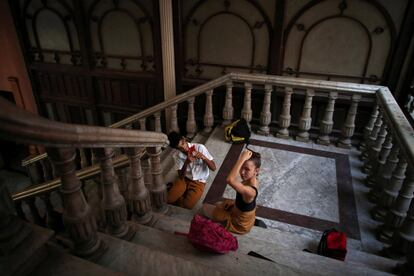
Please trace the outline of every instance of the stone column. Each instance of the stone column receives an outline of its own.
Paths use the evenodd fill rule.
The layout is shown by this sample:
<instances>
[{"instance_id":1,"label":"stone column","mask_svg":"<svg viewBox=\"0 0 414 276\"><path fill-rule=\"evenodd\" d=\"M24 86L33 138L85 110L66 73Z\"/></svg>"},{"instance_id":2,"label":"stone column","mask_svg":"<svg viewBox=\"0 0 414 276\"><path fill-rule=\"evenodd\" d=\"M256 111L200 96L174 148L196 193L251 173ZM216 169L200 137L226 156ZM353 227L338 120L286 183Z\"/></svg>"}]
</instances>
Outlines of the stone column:
<instances>
[{"instance_id":1,"label":"stone column","mask_svg":"<svg viewBox=\"0 0 414 276\"><path fill-rule=\"evenodd\" d=\"M290 125L291 117L290 113L291 101L291 96L294 90L290 87L285 87L285 93L282 111L279 117L279 126L280 128L277 134L277 137L280 138L289 139L289 133L288 129Z\"/></svg>"},{"instance_id":2,"label":"stone column","mask_svg":"<svg viewBox=\"0 0 414 276\"><path fill-rule=\"evenodd\" d=\"M366 144L364 149L361 153L361 160L365 160L368 159L368 151L370 147L374 144L376 140L381 127L383 122L382 120L382 116L383 115L379 114L376 120L373 128L370 134L370 135L366 141Z\"/></svg>"},{"instance_id":3,"label":"stone column","mask_svg":"<svg viewBox=\"0 0 414 276\"><path fill-rule=\"evenodd\" d=\"M174 105L169 108L170 110L170 122L169 133L173 131L180 133L179 132L181 131L179 131L177 115L177 105Z\"/></svg>"},{"instance_id":4,"label":"stone column","mask_svg":"<svg viewBox=\"0 0 414 276\"><path fill-rule=\"evenodd\" d=\"M361 98L361 96L356 94L353 94L351 100L351 105L348 111L346 119L344 124L341 130L341 137L338 143L338 147L345 148L351 148L351 139L354 133L355 125L355 116L356 118L358 104Z\"/></svg>"},{"instance_id":5,"label":"stone column","mask_svg":"<svg viewBox=\"0 0 414 276\"><path fill-rule=\"evenodd\" d=\"M398 193L401 188L403 182L405 178L405 174L407 165L406 161L401 155L401 157L394 171L390 180L385 183L383 189L381 189L378 201L378 205L372 210L371 214L373 218L378 221L383 221L388 211L389 211L398 195Z\"/></svg>"},{"instance_id":6,"label":"stone column","mask_svg":"<svg viewBox=\"0 0 414 276\"><path fill-rule=\"evenodd\" d=\"M402 224L406 216L413 197L414 187L414 171L412 167L408 167L406 171L406 177L404 181L401 189L389 212L387 214L384 225L379 228L379 240L388 243L390 243L395 230L399 228Z\"/></svg>"},{"instance_id":7,"label":"stone column","mask_svg":"<svg viewBox=\"0 0 414 276\"><path fill-rule=\"evenodd\" d=\"M114 154L112 148L99 148L95 150L96 154L100 161L101 175L101 181L103 196L101 204L105 215L106 226L106 230L109 234L121 239L130 240L135 234L135 230L130 227L127 223L127 211L126 204L124 199L119 191L118 179L114 171L112 159Z\"/></svg>"},{"instance_id":8,"label":"stone column","mask_svg":"<svg viewBox=\"0 0 414 276\"><path fill-rule=\"evenodd\" d=\"M151 221L153 216L151 206L150 194L145 184L141 168L141 158L144 153L144 149L138 148L127 148L127 154L129 158L130 164L130 181L129 185L130 189L130 194L128 204L130 210L132 214L132 219L142 224L147 224Z\"/></svg>"},{"instance_id":9,"label":"stone column","mask_svg":"<svg viewBox=\"0 0 414 276\"><path fill-rule=\"evenodd\" d=\"M164 98L166 100L173 98L176 94L176 83L175 68L174 45L173 15L172 0L159 0L160 20L161 43L162 59L163 78ZM167 129L170 129L169 123L170 115L167 110L166 115Z\"/></svg>"},{"instance_id":10,"label":"stone column","mask_svg":"<svg viewBox=\"0 0 414 276\"><path fill-rule=\"evenodd\" d=\"M204 124L205 128L204 129L204 133L210 133L214 124L213 108L212 104L212 100L213 90L210 90L205 93L206 95L206 101L204 119Z\"/></svg>"},{"instance_id":11,"label":"stone column","mask_svg":"<svg viewBox=\"0 0 414 276\"><path fill-rule=\"evenodd\" d=\"M187 135L191 137L195 135L197 131L197 127L195 119L194 106L195 99L196 98L192 97L187 100L188 106L188 112L186 126Z\"/></svg>"},{"instance_id":12,"label":"stone column","mask_svg":"<svg viewBox=\"0 0 414 276\"><path fill-rule=\"evenodd\" d=\"M364 129L363 134L363 140L361 144L360 145L360 150L361 152L365 150L366 144L369 137L370 136L379 113L379 107L377 103L375 103L375 105L370 116L369 122L367 124Z\"/></svg>"},{"instance_id":13,"label":"stone column","mask_svg":"<svg viewBox=\"0 0 414 276\"><path fill-rule=\"evenodd\" d=\"M362 171L366 173L369 173L373 166L377 163L378 159L379 153L384 142L387 134L387 126L384 122L381 127L380 131L375 142L371 147L367 149L368 151L368 157L365 161L363 166Z\"/></svg>"},{"instance_id":14,"label":"stone column","mask_svg":"<svg viewBox=\"0 0 414 276\"><path fill-rule=\"evenodd\" d=\"M311 127L312 118L311 117L312 101L313 97L315 94L313 89L307 89L306 94L305 102L303 108L302 114L299 121L299 132L297 138L296 136L296 140L304 142L308 142L309 140L309 134L308 132Z\"/></svg>"},{"instance_id":15,"label":"stone column","mask_svg":"<svg viewBox=\"0 0 414 276\"><path fill-rule=\"evenodd\" d=\"M165 213L168 211L168 207L166 203L167 201L167 193L166 186L163 180L162 173L161 163L160 159L161 149L160 147L147 147L147 152L150 157L151 167L152 180L152 184L150 190L152 206L155 211L161 213Z\"/></svg>"},{"instance_id":16,"label":"stone column","mask_svg":"<svg viewBox=\"0 0 414 276\"><path fill-rule=\"evenodd\" d=\"M232 102L232 93L233 83L230 81L229 80L226 84L226 94L225 105L223 109L223 121L222 125L224 126L230 124L233 119L233 114L234 110Z\"/></svg>"},{"instance_id":17,"label":"stone column","mask_svg":"<svg viewBox=\"0 0 414 276\"><path fill-rule=\"evenodd\" d=\"M140 130L146 130L146 118L142 118L140 119L139 120Z\"/></svg>"},{"instance_id":18,"label":"stone column","mask_svg":"<svg viewBox=\"0 0 414 276\"><path fill-rule=\"evenodd\" d=\"M322 121L320 123L320 134L317 140L317 144L327 145L331 144L330 143L330 139L329 135L331 134L334 122L333 121L333 117L335 102L338 96L338 92L330 92L328 97L328 101Z\"/></svg>"},{"instance_id":19,"label":"stone column","mask_svg":"<svg viewBox=\"0 0 414 276\"><path fill-rule=\"evenodd\" d=\"M245 89L243 107L241 113L241 118L244 118L247 122L249 125L252 118L251 100L251 96L252 84L250 83L245 83L244 85Z\"/></svg>"},{"instance_id":20,"label":"stone column","mask_svg":"<svg viewBox=\"0 0 414 276\"><path fill-rule=\"evenodd\" d=\"M263 103L263 107L260 116L260 126L258 132L258 134L264 135L268 136L270 132L269 125L271 121L271 114L270 110L271 102L271 94L273 90L273 86L269 84L266 84L264 88L265 90L264 98Z\"/></svg>"},{"instance_id":21,"label":"stone column","mask_svg":"<svg viewBox=\"0 0 414 276\"><path fill-rule=\"evenodd\" d=\"M81 189L81 183L76 175L75 158L75 150L72 148L64 148L60 149L54 148L48 148L47 152L52 161L55 165L58 174L61 178L61 193L63 200L63 220L70 237L74 244L74 253L81 257L89 259L95 259L105 252L106 247L97 235L97 226L95 217L90 207L86 201Z\"/></svg>"}]
</instances>

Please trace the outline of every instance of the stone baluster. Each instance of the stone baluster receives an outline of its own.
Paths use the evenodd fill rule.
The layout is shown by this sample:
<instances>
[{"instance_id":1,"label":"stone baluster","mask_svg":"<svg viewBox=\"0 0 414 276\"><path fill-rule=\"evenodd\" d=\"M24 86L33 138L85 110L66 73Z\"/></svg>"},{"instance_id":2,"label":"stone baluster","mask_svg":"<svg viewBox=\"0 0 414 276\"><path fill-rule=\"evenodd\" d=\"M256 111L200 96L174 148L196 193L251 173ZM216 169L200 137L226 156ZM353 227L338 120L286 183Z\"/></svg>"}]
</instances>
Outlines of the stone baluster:
<instances>
[{"instance_id":1,"label":"stone baluster","mask_svg":"<svg viewBox=\"0 0 414 276\"><path fill-rule=\"evenodd\" d=\"M145 186L149 189L152 183L151 165L150 162L149 158L146 158L141 161L141 167L143 171L144 175L144 180ZM146 130L145 118L141 119L140 120L140 130Z\"/></svg>"},{"instance_id":2,"label":"stone baluster","mask_svg":"<svg viewBox=\"0 0 414 276\"><path fill-rule=\"evenodd\" d=\"M366 145L364 149L361 153L361 160L365 160L368 159L369 148L374 144L376 140L379 133L381 127L383 123L382 118L382 114L379 114L376 120L373 128L370 134L370 135L366 141Z\"/></svg>"},{"instance_id":3,"label":"stone baluster","mask_svg":"<svg viewBox=\"0 0 414 276\"><path fill-rule=\"evenodd\" d=\"M128 192L129 186L129 180L128 176L129 172L129 168L119 168L114 170L118 179L119 189L120 192L126 202L128 202L129 198L129 190Z\"/></svg>"},{"instance_id":4,"label":"stone baluster","mask_svg":"<svg viewBox=\"0 0 414 276\"><path fill-rule=\"evenodd\" d=\"M392 239L392 244L390 248L388 248L389 251L394 253L401 254L406 254L409 248L414 247L414 202L412 199L413 196L411 192L411 200L409 210L405 219L401 227L397 230L396 230ZM414 187L414 174L413 167L410 166L410 170L407 171L407 177L409 183L410 181Z\"/></svg>"},{"instance_id":5,"label":"stone baluster","mask_svg":"<svg viewBox=\"0 0 414 276\"><path fill-rule=\"evenodd\" d=\"M244 118L247 122L249 124L252 118L251 100L251 96L252 84L246 82L244 85L245 89L243 107L241 113L241 118Z\"/></svg>"},{"instance_id":6,"label":"stone baluster","mask_svg":"<svg viewBox=\"0 0 414 276\"><path fill-rule=\"evenodd\" d=\"M23 210L23 205L22 207L23 202L19 200L20 201L14 201L15 205L15 208L16 212L20 219L23 219L21 220L27 221L26 215L24 211Z\"/></svg>"},{"instance_id":7,"label":"stone baluster","mask_svg":"<svg viewBox=\"0 0 414 276\"><path fill-rule=\"evenodd\" d=\"M156 112L155 114L154 112L155 126L154 131L158 132L162 132L161 119L161 114L160 112Z\"/></svg>"},{"instance_id":8,"label":"stone baluster","mask_svg":"<svg viewBox=\"0 0 414 276\"><path fill-rule=\"evenodd\" d=\"M288 139L289 137L289 133L288 129L290 125L291 117L290 113L291 101L291 96L294 90L290 87L285 87L285 93L282 111L279 117L279 126L280 128L277 134L277 137L280 138Z\"/></svg>"},{"instance_id":9,"label":"stone baluster","mask_svg":"<svg viewBox=\"0 0 414 276\"><path fill-rule=\"evenodd\" d=\"M379 193L380 193L378 201L378 205L372 210L371 214L373 218L378 221L383 221L387 213L391 207L398 195L399 190L400 190L402 185L405 178L405 174L407 166L406 160L401 156L401 157L392 175L390 180L385 183L383 189L381 189Z\"/></svg>"},{"instance_id":10,"label":"stone baluster","mask_svg":"<svg viewBox=\"0 0 414 276\"><path fill-rule=\"evenodd\" d=\"M206 133L210 133L214 124L213 108L212 101L213 90L209 90L205 93L206 95L206 101L204 119L204 125L205 127L203 132Z\"/></svg>"},{"instance_id":11,"label":"stone baluster","mask_svg":"<svg viewBox=\"0 0 414 276\"><path fill-rule=\"evenodd\" d=\"M197 127L195 119L194 106L195 99L196 98L192 97L187 100L188 106L188 112L186 126L187 135L190 137L192 137L196 134L197 130Z\"/></svg>"},{"instance_id":12,"label":"stone baluster","mask_svg":"<svg viewBox=\"0 0 414 276\"><path fill-rule=\"evenodd\" d=\"M129 158L130 166L130 185L129 183L130 191L128 204L130 210L132 214L132 219L142 224L147 224L151 221L153 216L151 208L151 203L149 191L145 185L143 176L141 168L141 158L144 153L144 149L140 148L131 148L127 150L127 154Z\"/></svg>"},{"instance_id":13,"label":"stone baluster","mask_svg":"<svg viewBox=\"0 0 414 276\"><path fill-rule=\"evenodd\" d=\"M50 192L42 197L46 207L46 219L45 224L46 224L48 228L52 229L56 232L64 231L64 227L61 214L57 212L56 212L50 199L51 195Z\"/></svg>"},{"instance_id":14,"label":"stone baluster","mask_svg":"<svg viewBox=\"0 0 414 276\"><path fill-rule=\"evenodd\" d=\"M373 109L368 122L363 131L363 139L360 145L360 151L362 152L365 150L367 141L368 140L370 136L379 113L379 107L377 103L376 103Z\"/></svg>"},{"instance_id":15,"label":"stone baluster","mask_svg":"<svg viewBox=\"0 0 414 276\"><path fill-rule=\"evenodd\" d=\"M166 203L167 195L167 191L166 186L163 180L161 164L160 157L161 151L161 147L147 147L147 152L150 157L151 166L152 182L150 188L151 200L153 208L156 212L162 213L166 213L168 211L168 207Z\"/></svg>"},{"instance_id":16,"label":"stone baluster","mask_svg":"<svg viewBox=\"0 0 414 276\"><path fill-rule=\"evenodd\" d=\"M53 179L54 175L52 165L50 162L49 158L44 158L39 161L39 162L41 166L43 174L43 178L45 182Z\"/></svg>"},{"instance_id":17,"label":"stone baluster","mask_svg":"<svg viewBox=\"0 0 414 276\"><path fill-rule=\"evenodd\" d=\"M378 176L383 169L389 155L393 146L392 142L393 142L392 132L388 132L379 154L378 153L378 158L370 172L365 181L366 182L366 186L370 187L374 187Z\"/></svg>"},{"instance_id":18,"label":"stone baluster","mask_svg":"<svg viewBox=\"0 0 414 276\"><path fill-rule=\"evenodd\" d=\"M142 118L140 119L139 120L140 130L146 130L146 118Z\"/></svg>"},{"instance_id":19,"label":"stone baluster","mask_svg":"<svg viewBox=\"0 0 414 276\"><path fill-rule=\"evenodd\" d=\"M223 120L224 118L223 124L224 126L230 124L233 119L233 115L234 111L232 100L232 95L233 83L230 81L229 80L226 84L226 92L225 105L223 109Z\"/></svg>"},{"instance_id":20,"label":"stone baluster","mask_svg":"<svg viewBox=\"0 0 414 276\"><path fill-rule=\"evenodd\" d=\"M31 181L32 184L39 184L43 182L43 177L39 170L39 166L37 162L33 162L27 166L29 174Z\"/></svg>"},{"instance_id":21,"label":"stone baluster","mask_svg":"<svg viewBox=\"0 0 414 276\"><path fill-rule=\"evenodd\" d=\"M338 97L338 93L336 92L330 92L328 97L328 101L327 105L325 109L324 116L320 123L320 134L317 140L317 144L327 145L331 144L330 143L330 139L329 135L331 134L334 122L333 121L333 117L335 102Z\"/></svg>"},{"instance_id":22,"label":"stone baluster","mask_svg":"<svg viewBox=\"0 0 414 276\"><path fill-rule=\"evenodd\" d=\"M16 253L19 252L21 253L27 249L27 239L34 238L29 236L33 233L30 224L25 223L15 215L15 211L13 207L13 202L5 183L0 181L0 253L1 261L0 266L3 275L19 275L22 273L16 273L16 270L20 269L23 262L28 262L29 257ZM4 269L8 267L8 270Z\"/></svg>"},{"instance_id":23,"label":"stone baluster","mask_svg":"<svg viewBox=\"0 0 414 276\"><path fill-rule=\"evenodd\" d=\"M313 97L315 94L313 89L307 89L306 94L305 102L303 108L302 114L299 121L299 132L296 138L296 140L303 142L308 142L309 140L309 132L308 132L311 127L312 118L311 117L312 101Z\"/></svg>"},{"instance_id":24,"label":"stone baluster","mask_svg":"<svg viewBox=\"0 0 414 276\"><path fill-rule=\"evenodd\" d=\"M88 161L86 156L85 149L79 149L80 165L80 166L82 169L87 167L89 162Z\"/></svg>"},{"instance_id":25,"label":"stone baluster","mask_svg":"<svg viewBox=\"0 0 414 276\"><path fill-rule=\"evenodd\" d=\"M361 96L356 94L353 94L351 100L351 105L348 111L346 119L344 124L341 130L341 137L338 143L338 147L345 148L351 148L351 139L354 133L355 125L355 118L357 114L357 110L358 104L361 98Z\"/></svg>"},{"instance_id":26,"label":"stone baluster","mask_svg":"<svg viewBox=\"0 0 414 276\"><path fill-rule=\"evenodd\" d=\"M113 166L112 158L114 154L112 148L99 148L95 150L96 154L100 161L101 175L101 182L103 193L102 208L104 211L107 230L108 233L114 236L122 239L129 240L135 235L135 230L127 224L127 212L126 203L119 190L118 178L116 176Z\"/></svg>"},{"instance_id":27,"label":"stone baluster","mask_svg":"<svg viewBox=\"0 0 414 276\"><path fill-rule=\"evenodd\" d=\"M271 95L273 90L273 86L269 84L266 84L264 88L265 90L264 98L263 103L263 107L260 116L260 126L258 132L259 134L268 136L270 132L269 125L271 121L271 114L270 110L271 104Z\"/></svg>"},{"instance_id":28,"label":"stone baluster","mask_svg":"<svg viewBox=\"0 0 414 276\"><path fill-rule=\"evenodd\" d=\"M63 220L70 237L74 244L74 253L79 256L85 258L97 258L105 251L106 247L97 234L97 226L95 217L90 207L86 201L81 189L81 183L76 175L75 168L75 150L72 148L64 148L60 149L52 148L48 148L47 152L52 161L55 165L58 175L60 175L62 184L60 191L62 195L64 208L63 213Z\"/></svg>"},{"instance_id":29,"label":"stone baluster","mask_svg":"<svg viewBox=\"0 0 414 276\"><path fill-rule=\"evenodd\" d=\"M35 197L31 197L26 200L29 207L30 212L33 222L34 223L41 226L45 226L45 217L42 217L39 212L39 210L36 204L36 199Z\"/></svg>"},{"instance_id":30,"label":"stone baluster","mask_svg":"<svg viewBox=\"0 0 414 276\"><path fill-rule=\"evenodd\" d=\"M378 157L383 143L384 143L387 133L387 126L384 122L381 127L380 131L375 142L368 150L368 157L365 161L363 166L362 171L368 174L372 168L378 161Z\"/></svg>"},{"instance_id":31,"label":"stone baluster","mask_svg":"<svg viewBox=\"0 0 414 276\"><path fill-rule=\"evenodd\" d=\"M168 132L170 133L170 132L174 131L179 133L181 131L179 131L177 115L177 110L178 106L176 105L174 105L170 107L170 127Z\"/></svg>"},{"instance_id":32,"label":"stone baluster","mask_svg":"<svg viewBox=\"0 0 414 276\"><path fill-rule=\"evenodd\" d=\"M386 215L384 223L379 229L379 240L388 243L390 243L395 230L399 228L402 224L405 218L410 205L411 201L413 197L414 187L414 172L413 168L409 167L406 171L406 177L404 181L400 191L392 206L390 211Z\"/></svg>"}]
</instances>

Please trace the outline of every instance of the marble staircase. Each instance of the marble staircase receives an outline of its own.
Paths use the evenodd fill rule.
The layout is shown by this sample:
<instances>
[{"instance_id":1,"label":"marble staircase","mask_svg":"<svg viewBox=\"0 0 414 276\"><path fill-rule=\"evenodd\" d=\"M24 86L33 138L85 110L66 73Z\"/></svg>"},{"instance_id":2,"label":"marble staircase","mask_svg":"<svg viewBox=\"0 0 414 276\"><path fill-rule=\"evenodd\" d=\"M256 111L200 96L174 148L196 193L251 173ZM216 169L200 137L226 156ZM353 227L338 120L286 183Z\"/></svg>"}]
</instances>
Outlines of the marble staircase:
<instances>
[{"instance_id":1,"label":"marble staircase","mask_svg":"<svg viewBox=\"0 0 414 276\"><path fill-rule=\"evenodd\" d=\"M315 252L322 232L276 222L266 229L254 227L250 233L238 237L239 249L235 252L223 255L217 255L199 251L192 246L185 237L175 234L175 232L187 233L192 217L200 207L220 168L210 175L203 198L193 210L188 210L173 206L169 206L169 211L165 215L156 213L150 225L140 225L130 222L135 227L137 231L132 240L125 241L100 233L100 237L109 248L102 257L93 262L81 259L71 255L67 251L48 245L48 256L32 271L31 275L95 275L99 274L106 275L222 275L386 275L392 272L398 262L365 251L363 241L354 239L348 239L348 254L345 262L339 261L303 251L305 248ZM232 145L223 142L223 129L218 127L209 135L199 133L191 140L205 144L215 158L217 164L221 165ZM176 172L173 166L170 150L166 150L161 159L165 183L173 180ZM308 143L301 143L302 147L346 152L335 148L315 145ZM247 255L248 251L254 251L274 261L274 263ZM297 143L289 140L281 140L287 144ZM90 202L94 201L90 193L87 198Z\"/></svg>"}]
</instances>

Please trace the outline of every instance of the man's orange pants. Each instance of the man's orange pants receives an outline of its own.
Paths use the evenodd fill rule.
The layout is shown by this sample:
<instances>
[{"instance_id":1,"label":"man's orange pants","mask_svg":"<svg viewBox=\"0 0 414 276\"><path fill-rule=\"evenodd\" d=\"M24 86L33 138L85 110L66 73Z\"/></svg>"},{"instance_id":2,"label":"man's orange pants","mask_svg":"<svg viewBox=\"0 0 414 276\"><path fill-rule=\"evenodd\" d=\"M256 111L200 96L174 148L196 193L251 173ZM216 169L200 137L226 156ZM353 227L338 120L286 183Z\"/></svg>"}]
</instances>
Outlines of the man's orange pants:
<instances>
[{"instance_id":1,"label":"man's orange pants","mask_svg":"<svg viewBox=\"0 0 414 276\"><path fill-rule=\"evenodd\" d=\"M168 192L168 196L167 200L169 204L171 204L188 209L192 209L202 196L204 189L205 183L197 181L192 180L188 178L177 178L170 190Z\"/></svg>"}]
</instances>

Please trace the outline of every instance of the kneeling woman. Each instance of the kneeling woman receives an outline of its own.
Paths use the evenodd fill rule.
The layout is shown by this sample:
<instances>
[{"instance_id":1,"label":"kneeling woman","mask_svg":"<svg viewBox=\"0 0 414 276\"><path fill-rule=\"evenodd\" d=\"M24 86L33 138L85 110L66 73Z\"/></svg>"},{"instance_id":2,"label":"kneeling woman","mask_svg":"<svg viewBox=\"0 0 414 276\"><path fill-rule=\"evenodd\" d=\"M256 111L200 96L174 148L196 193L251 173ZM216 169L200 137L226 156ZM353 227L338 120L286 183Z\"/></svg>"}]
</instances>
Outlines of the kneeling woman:
<instances>
[{"instance_id":1,"label":"kneeling woman","mask_svg":"<svg viewBox=\"0 0 414 276\"><path fill-rule=\"evenodd\" d=\"M204 214L213 220L222 223L226 228L228 230L234 233L241 234L248 233L254 224L256 212L256 200L258 192L258 185L257 178L261 164L260 154L249 150L242 151L242 153L226 179L228 185L237 191L235 202L234 200L226 200L215 204L215 206L211 206L204 205L203 210ZM237 176L239 172L242 182L238 181Z\"/></svg>"}]
</instances>

